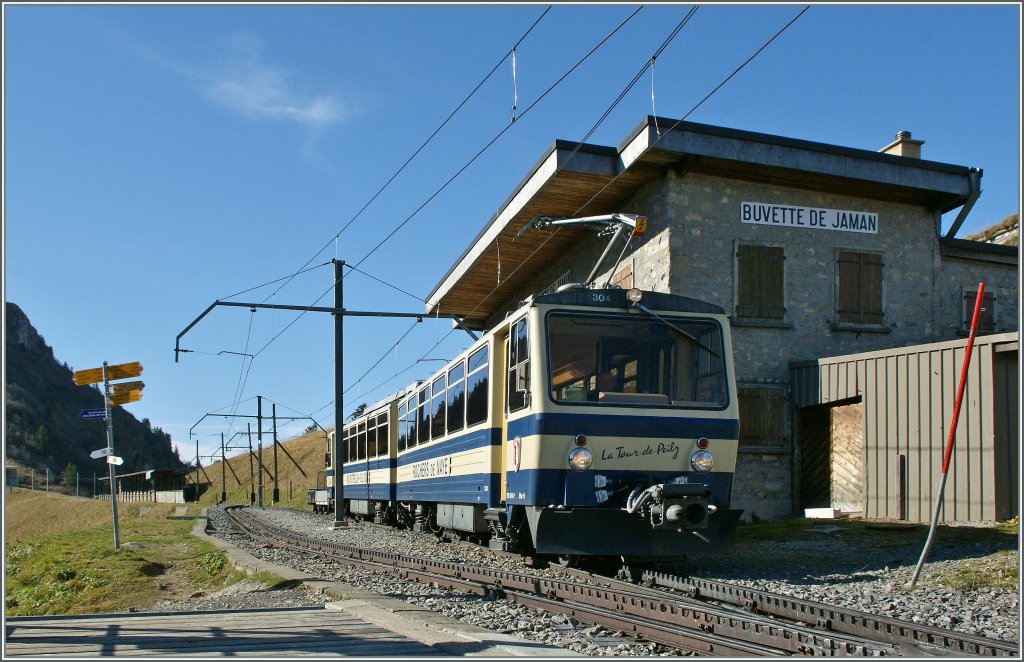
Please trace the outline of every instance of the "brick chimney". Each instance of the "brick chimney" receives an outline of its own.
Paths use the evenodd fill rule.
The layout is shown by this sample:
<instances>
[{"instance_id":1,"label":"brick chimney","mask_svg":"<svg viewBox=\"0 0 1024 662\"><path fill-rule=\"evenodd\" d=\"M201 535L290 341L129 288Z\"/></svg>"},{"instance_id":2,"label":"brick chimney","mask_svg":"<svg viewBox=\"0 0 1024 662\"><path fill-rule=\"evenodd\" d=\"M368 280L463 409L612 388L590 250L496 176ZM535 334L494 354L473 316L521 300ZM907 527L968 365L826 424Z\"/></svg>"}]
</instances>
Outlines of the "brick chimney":
<instances>
[{"instance_id":1,"label":"brick chimney","mask_svg":"<svg viewBox=\"0 0 1024 662\"><path fill-rule=\"evenodd\" d=\"M879 151L883 153L919 159L921 158L921 146L925 141L912 139L910 131L901 131L897 133L894 141L880 150Z\"/></svg>"}]
</instances>

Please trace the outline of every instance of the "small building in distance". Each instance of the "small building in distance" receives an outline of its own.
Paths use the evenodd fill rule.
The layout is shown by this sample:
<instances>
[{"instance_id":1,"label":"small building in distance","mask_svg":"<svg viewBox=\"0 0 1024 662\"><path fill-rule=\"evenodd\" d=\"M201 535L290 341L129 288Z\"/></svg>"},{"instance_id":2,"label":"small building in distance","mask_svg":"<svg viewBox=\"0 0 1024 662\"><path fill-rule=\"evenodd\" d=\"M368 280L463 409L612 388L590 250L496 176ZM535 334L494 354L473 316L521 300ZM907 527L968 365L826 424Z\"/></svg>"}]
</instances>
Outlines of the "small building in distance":
<instances>
[{"instance_id":1,"label":"small building in distance","mask_svg":"<svg viewBox=\"0 0 1024 662\"><path fill-rule=\"evenodd\" d=\"M175 469L173 470L151 470L130 473L116 476L117 490L117 500L123 502L186 503L186 491L195 491L187 469ZM98 478L99 486L97 498L110 500L110 480L108 476ZM188 502L195 499L189 497Z\"/></svg>"},{"instance_id":2,"label":"small building in distance","mask_svg":"<svg viewBox=\"0 0 1024 662\"><path fill-rule=\"evenodd\" d=\"M768 519L803 512L801 452L821 437L804 444L793 397L791 363L965 338L979 281L986 283L985 310L979 334L1016 332L1018 316L1018 250L1011 246L960 239L956 235L981 192L981 169L921 159L922 142L903 131L878 152L663 118L647 117L615 147L555 140L427 297L426 312L454 313L478 328L490 327L528 296L585 279L608 242L574 228L518 233L536 216L571 218L621 212L647 216L648 234L632 241L619 263L597 275L596 284L688 295L724 307L731 317L740 410L740 444L732 506L746 510L744 517ZM942 215L959 210L947 233L941 231Z\"/></svg>"}]
</instances>

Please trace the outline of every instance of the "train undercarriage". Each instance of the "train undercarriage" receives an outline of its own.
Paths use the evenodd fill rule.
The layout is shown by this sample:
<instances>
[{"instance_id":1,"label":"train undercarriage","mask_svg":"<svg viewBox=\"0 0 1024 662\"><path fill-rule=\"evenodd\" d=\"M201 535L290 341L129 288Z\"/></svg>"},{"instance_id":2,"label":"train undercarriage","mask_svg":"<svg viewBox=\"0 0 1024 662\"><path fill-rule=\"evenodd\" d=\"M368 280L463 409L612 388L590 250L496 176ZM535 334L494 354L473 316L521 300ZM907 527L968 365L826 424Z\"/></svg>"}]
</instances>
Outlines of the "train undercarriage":
<instances>
[{"instance_id":1,"label":"train undercarriage","mask_svg":"<svg viewBox=\"0 0 1024 662\"><path fill-rule=\"evenodd\" d=\"M600 562L611 560L647 565L670 563L677 564L696 554L728 552L742 510L706 509L703 516L670 522L645 517L622 509L515 506L508 508L487 508L482 505L348 500L347 516L364 521L403 528L454 540L474 542L492 550L542 558L565 566L577 566L587 561Z\"/></svg>"}]
</instances>

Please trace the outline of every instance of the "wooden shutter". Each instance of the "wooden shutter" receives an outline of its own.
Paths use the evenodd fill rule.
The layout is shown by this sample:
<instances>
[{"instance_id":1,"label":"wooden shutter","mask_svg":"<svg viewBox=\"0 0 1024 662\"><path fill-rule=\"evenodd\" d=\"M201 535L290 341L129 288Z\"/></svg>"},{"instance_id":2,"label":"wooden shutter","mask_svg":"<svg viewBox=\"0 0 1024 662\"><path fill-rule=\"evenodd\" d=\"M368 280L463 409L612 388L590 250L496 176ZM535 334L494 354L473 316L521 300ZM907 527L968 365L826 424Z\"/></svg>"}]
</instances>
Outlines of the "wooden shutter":
<instances>
[{"instance_id":1,"label":"wooden shutter","mask_svg":"<svg viewBox=\"0 0 1024 662\"><path fill-rule=\"evenodd\" d=\"M986 292L982 298L982 309L979 314L979 318L977 331L994 331L994 297L992 292ZM977 290L964 291L963 304L963 329L969 332L973 316L973 313L977 295Z\"/></svg>"},{"instance_id":2,"label":"wooden shutter","mask_svg":"<svg viewBox=\"0 0 1024 662\"><path fill-rule=\"evenodd\" d=\"M840 252L838 261L839 287L838 317L840 322L858 324L882 324L884 319L882 304L882 261L880 255L870 253Z\"/></svg>"},{"instance_id":3,"label":"wooden shutter","mask_svg":"<svg viewBox=\"0 0 1024 662\"><path fill-rule=\"evenodd\" d=\"M737 247L737 296L736 313L738 317L782 319L785 311L783 303L783 271L784 251L782 247L742 244Z\"/></svg>"},{"instance_id":4,"label":"wooden shutter","mask_svg":"<svg viewBox=\"0 0 1024 662\"><path fill-rule=\"evenodd\" d=\"M761 317L776 319L782 319L784 315L783 288L783 276L784 256L783 247L762 246L760 261L760 291Z\"/></svg>"},{"instance_id":5,"label":"wooden shutter","mask_svg":"<svg viewBox=\"0 0 1024 662\"><path fill-rule=\"evenodd\" d=\"M769 387L739 387L738 392L739 415L740 421L740 434L739 441L741 446L783 446L783 396L781 388Z\"/></svg>"}]
</instances>

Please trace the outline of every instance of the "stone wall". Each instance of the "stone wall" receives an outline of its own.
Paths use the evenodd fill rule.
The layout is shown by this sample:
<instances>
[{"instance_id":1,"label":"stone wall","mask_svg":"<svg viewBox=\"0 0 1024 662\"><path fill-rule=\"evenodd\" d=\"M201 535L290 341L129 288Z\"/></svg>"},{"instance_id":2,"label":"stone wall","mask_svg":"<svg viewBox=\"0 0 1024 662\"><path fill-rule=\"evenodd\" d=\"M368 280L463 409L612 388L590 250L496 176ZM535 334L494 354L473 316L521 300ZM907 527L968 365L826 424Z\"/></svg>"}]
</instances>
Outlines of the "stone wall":
<instances>
[{"instance_id":1,"label":"stone wall","mask_svg":"<svg viewBox=\"0 0 1024 662\"><path fill-rule=\"evenodd\" d=\"M941 258L941 266L936 291L940 335L939 339L951 339L965 335L961 330L963 307L963 290L976 291L979 282L985 282L985 292L995 294L995 334L1018 330L1019 292L1019 271L1015 266L946 256ZM967 320L971 319L968 311Z\"/></svg>"}]
</instances>

